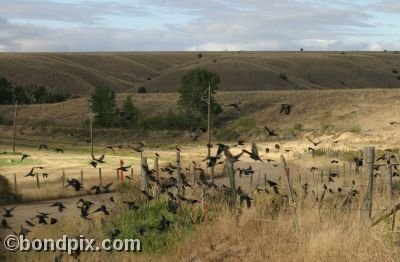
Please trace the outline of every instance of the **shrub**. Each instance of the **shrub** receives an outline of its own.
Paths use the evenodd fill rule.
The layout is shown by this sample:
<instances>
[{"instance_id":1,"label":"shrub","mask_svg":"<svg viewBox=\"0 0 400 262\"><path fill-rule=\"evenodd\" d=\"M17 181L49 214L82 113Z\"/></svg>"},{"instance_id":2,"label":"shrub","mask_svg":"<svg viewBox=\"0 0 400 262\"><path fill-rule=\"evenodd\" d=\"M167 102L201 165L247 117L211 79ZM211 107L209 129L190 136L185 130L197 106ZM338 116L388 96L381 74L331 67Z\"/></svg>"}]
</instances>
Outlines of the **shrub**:
<instances>
[{"instance_id":1,"label":"shrub","mask_svg":"<svg viewBox=\"0 0 400 262\"><path fill-rule=\"evenodd\" d=\"M202 53L199 53L198 56L199 59L203 58L202 57Z\"/></svg>"},{"instance_id":2,"label":"shrub","mask_svg":"<svg viewBox=\"0 0 400 262\"><path fill-rule=\"evenodd\" d=\"M138 89L138 93L142 94L147 93L146 87L142 86L141 85Z\"/></svg>"},{"instance_id":3,"label":"shrub","mask_svg":"<svg viewBox=\"0 0 400 262\"><path fill-rule=\"evenodd\" d=\"M355 133L360 133L361 131L361 127L359 126L355 126L351 128L350 131L350 132Z\"/></svg>"},{"instance_id":4,"label":"shrub","mask_svg":"<svg viewBox=\"0 0 400 262\"><path fill-rule=\"evenodd\" d=\"M285 81L289 80L288 79L288 76L286 74L282 73L279 75L279 78Z\"/></svg>"},{"instance_id":5,"label":"shrub","mask_svg":"<svg viewBox=\"0 0 400 262\"><path fill-rule=\"evenodd\" d=\"M398 77L395 79L400 80L400 76L396 76Z\"/></svg>"},{"instance_id":6,"label":"shrub","mask_svg":"<svg viewBox=\"0 0 400 262\"><path fill-rule=\"evenodd\" d=\"M223 141L233 141L237 139L237 138L240 134L234 130L230 129L221 129L217 132L216 137L217 139Z\"/></svg>"},{"instance_id":7,"label":"shrub","mask_svg":"<svg viewBox=\"0 0 400 262\"><path fill-rule=\"evenodd\" d=\"M329 123L324 123L322 124L321 125L321 131L323 132L327 132L333 129L334 127L335 126Z\"/></svg>"},{"instance_id":8,"label":"shrub","mask_svg":"<svg viewBox=\"0 0 400 262\"><path fill-rule=\"evenodd\" d=\"M293 130L298 131L302 131L304 127L304 125L300 123L296 123L295 125L294 123Z\"/></svg>"},{"instance_id":9,"label":"shrub","mask_svg":"<svg viewBox=\"0 0 400 262\"><path fill-rule=\"evenodd\" d=\"M9 201L13 199L14 197L14 193L11 188L11 186L8 180L5 176L1 175L0 176L0 199L7 201Z\"/></svg>"},{"instance_id":10,"label":"shrub","mask_svg":"<svg viewBox=\"0 0 400 262\"><path fill-rule=\"evenodd\" d=\"M256 127L256 120L253 118L246 117L248 118L242 117L237 120L234 125L236 127L247 129L252 129Z\"/></svg>"},{"instance_id":11,"label":"shrub","mask_svg":"<svg viewBox=\"0 0 400 262\"><path fill-rule=\"evenodd\" d=\"M398 74L398 70L394 69L392 71L393 74Z\"/></svg>"}]
</instances>

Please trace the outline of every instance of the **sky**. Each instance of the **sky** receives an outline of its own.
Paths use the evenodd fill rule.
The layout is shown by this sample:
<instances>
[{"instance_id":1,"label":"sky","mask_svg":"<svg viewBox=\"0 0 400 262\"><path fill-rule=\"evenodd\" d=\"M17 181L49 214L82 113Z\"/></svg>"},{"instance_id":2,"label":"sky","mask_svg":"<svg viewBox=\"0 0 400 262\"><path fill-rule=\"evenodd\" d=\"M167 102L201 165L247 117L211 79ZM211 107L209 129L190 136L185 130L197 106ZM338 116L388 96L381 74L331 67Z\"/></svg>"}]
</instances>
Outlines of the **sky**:
<instances>
[{"instance_id":1,"label":"sky","mask_svg":"<svg viewBox=\"0 0 400 262\"><path fill-rule=\"evenodd\" d=\"M57 52L112 51L259 51L298 50L303 47L305 51L333 50L354 50L365 51L400 50L400 0L332 0L328 1L316 0L178 0L20 0L0 0L0 52Z\"/></svg>"}]
</instances>

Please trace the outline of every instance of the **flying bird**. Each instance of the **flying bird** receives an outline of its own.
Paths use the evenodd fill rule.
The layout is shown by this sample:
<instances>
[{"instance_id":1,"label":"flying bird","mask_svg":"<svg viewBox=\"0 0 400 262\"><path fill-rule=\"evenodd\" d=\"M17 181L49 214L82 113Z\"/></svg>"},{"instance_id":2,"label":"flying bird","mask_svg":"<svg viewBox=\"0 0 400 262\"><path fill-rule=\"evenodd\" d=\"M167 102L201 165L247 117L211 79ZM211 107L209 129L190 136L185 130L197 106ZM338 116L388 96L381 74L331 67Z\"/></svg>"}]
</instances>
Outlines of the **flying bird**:
<instances>
[{"instance_id":1,"label":"flying bird","mask_svg":"<svg viewBox=\"0 0 400 262\"><path fill-rule=\"evenodd\" d=\"M270 129L266 126L264 126L265 130L267 131L269 136L278 136L278 135L275 130Z\"/></svg>"}]
</instances>

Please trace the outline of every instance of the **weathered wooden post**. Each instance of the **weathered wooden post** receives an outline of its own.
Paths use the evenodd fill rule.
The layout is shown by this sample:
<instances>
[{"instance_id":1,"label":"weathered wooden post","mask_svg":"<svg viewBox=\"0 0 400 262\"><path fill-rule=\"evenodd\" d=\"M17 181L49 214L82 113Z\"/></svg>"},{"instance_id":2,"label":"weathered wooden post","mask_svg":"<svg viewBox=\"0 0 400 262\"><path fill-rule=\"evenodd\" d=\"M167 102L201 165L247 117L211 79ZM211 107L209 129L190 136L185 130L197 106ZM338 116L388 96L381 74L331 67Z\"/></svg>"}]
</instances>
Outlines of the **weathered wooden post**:
<instances>
[{"instance_id":1,"label":"weathered wooden post","mask_svg":"<svg viewBox=\"0 0 400 262\"><path fill-rule=\"evenodd\" d=\"M251 173L249 182L250 188L250 190L252 190L253 184L253 176Z\"/></svg>"},{"instance_id":2,"label":"weathered wooden post","mask_svg":"<svg viewBox=\"0 0 400 262\"><path fill-rule=\"evenodd\" d=\"M160 175L159 177L160 173L159 175L159 167L158 158L157 155L154 159L154 170L156 171L156 175L159 180Z\"/></svg>"},{"instance_id":3,"label":"weathered wooden post","mask_svg":"<svg viewBox=\"0 0 400 262\"><path fill-rule=\"evenodd\" d=\"M366 174L368 178L368 183L367 190L365 198L364 207L365 208L361 210L361 215L362 221L366 223L370 220L372 214L373 182L373 168L375 157L375 148L373 147L367 147L363 149L365 165L366 170Z\"/></svg>"},{"instance_id":4,"label":"weathered wooden post","mask_svg":"<svg viewBox=\"0 0 400 262\"><path fill-rule=\"evenodd\" d=\"M181 196L182 184L181 167L180 152L178 151L177 150L176 154L177 170L176 168L177 180L177 194L178 200L180 203Z\"/></svg>"},{"instance_id":5,"label":"weathered wooden post","mask_svg":"<svg viewBox=\"0 0 400 262\"><path fill-rule=\"evenodd\" d=\"M83 176L83 171L81 168L80 172L81 180L80 178L82 185L84 181Z\"/></svg>"},{"instance_id":6,"label":"weathered wooden post","mask_svg":"<svg viewBox=\"0 0 400 262\"><path fill-rule=\"evenodd\" d=\"M17 194L17 178L15 173L13 174L14 180L14 192L16 196Z\"/></svg>"},{"instance_id":7,"label":"weathered wooden post","mask_svg":"<svg viewBox=\"0 0 400 262\"><path fill-rule=\"evenodd\" d=\"M233 162L227 159L226 163L227 165L227 170L230 182L230 186L232 191L232 193L236 199L236 192L235 179L234 175Z\"/></svg>"},{"instance_id":8,"label":"weathered wooden post","mask_svg":"<svg viewBox=\"0 0 400 262\"><path fill-rule=\"evenodd\" d=\"M147 167L147 159L146 157L142 157L141 160L141 173L142 179L141 184L142 190L146 191L147 193L148 189L148 180L146 172L145 167Z\"/></svg>"},{"instance_id":9,"label":"weathered wooden post","mask_svg":"<svg viewBox=\"0 0 400 262\"><path fill-rule=\"evenodd\" d=\"M65 187L65 172L63 169L61 179L62 185L62 189L66 188Z\"/></svg>"},{"instance_id":10,"label":"weathered wooden post","mask_svg":"<svg viewBox=\"0 0 400 262\"><path fill-rule=\"evenodd\" d=\"M40 188L40 185L38 172L36 172L36 180L37 188Z\"/></svg>"},{"instance_id":11,"label":"weathered wooden post","mask_svg":"<svg viewBox=\"0 0 400 262\"><path fill-rule=\"evenodd\" d=\"M134 172L133 173L133 168L130 169L130 174L131 180L133 180L133 176Z\"/></svg>"},{"instance_id":12,"label":"weathered wooden post","mask_svg":"<svg viewBox=\"0 0 400 262\"><path fill-rule=\"evenodd\" d=\"M192 181L194 185L196 182L196 164L194 163L193 162L190 166L191 172L190 170L192 177Z\"/></svg>"},{"instance_id":13,"label":"weathered wooden post","mask_svg":"<svg viewBox=\"0 0 400 262\"><path fill-rule=\"evenodd\" d=\"M392 164L388 163L387 166L387 189L386 187L388 199L391 200L393 199L392 184L392 175L393 177L392 170Z\"/></svg>"},{"instance_id":14,"label":"weathered wooden post","mask_svg":"<svg viewBox=\"0 0 400 262\"><path fill-rule=\"evenodd\" d=\"M100 168L98 169L99 175L99 184L102 185L102 169Z\"/></svg>"},{"instance_id":15,"label":"weathered wooden post","mask_svg":"<svg viewBox=\"0 0 400 262\"><path fill-rule=\"evenodd\" d=\"M292 186L290 178L289 171L287 167L285 159L283 155L280 156L282 168L284 169L284 173L287 181L288 189L288 194L289 200L291 207L293 218L293 224L296 231L299 231L299 227L297 219L296 210L296 204L294 198Z\"/></svg>"},{"instance_id":16,"label":"weathered wooden post","mask_svg":"<svg viewBox=\"0 0 400 262\"><path fill-rule=\"evenodd\" d=\"M265 172L264 174L264 187L266 190L267 186L267 176Z\"/></svg>"},{"instance_id":17,"label":"weathered wooden post","mask_svg":"<svg viewBox=\"0 0 400 262\"><path fill-rule=\"evenodd\" d=\"M118 182L122 181L120 179L120 172L118 171L121 171L117 169L116 172L116 178L117 182ZM121 170L122 172L122 169Z\"/></svg>"}]
</instances>

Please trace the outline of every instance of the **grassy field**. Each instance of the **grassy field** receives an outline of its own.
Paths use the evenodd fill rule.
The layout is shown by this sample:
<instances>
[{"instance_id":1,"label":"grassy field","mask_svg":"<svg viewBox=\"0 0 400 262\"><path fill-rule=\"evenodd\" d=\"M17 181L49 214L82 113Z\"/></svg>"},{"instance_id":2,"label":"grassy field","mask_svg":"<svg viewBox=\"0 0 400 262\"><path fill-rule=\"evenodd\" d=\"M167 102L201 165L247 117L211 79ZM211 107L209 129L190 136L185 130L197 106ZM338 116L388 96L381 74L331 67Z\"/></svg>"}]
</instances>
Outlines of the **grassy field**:
<instances>
[{"instance_id":1,"label":"grassy field","mask_svg":"<svg viewBox=\"0 0 400 262\"><path fill-rule=\"evenodd\" d=\"M304 89L388 88L400 87L400 82L394 70L400 71L399 54L392 52L241 52L204 52L200 60L197 53L191 52L127 53L0 53L0 74L16 84L36 84L67 91L76 96L87 96L96 85L104 84L108 85L118 92L136 91L139 86L145 86L149 92L176 92L183 74L194 67L200 66L217 72L221 79L221 90L230 91L238 91ZM287 80L283 79L280 75L287 75Z\"/></svg>"}]
</instances>

